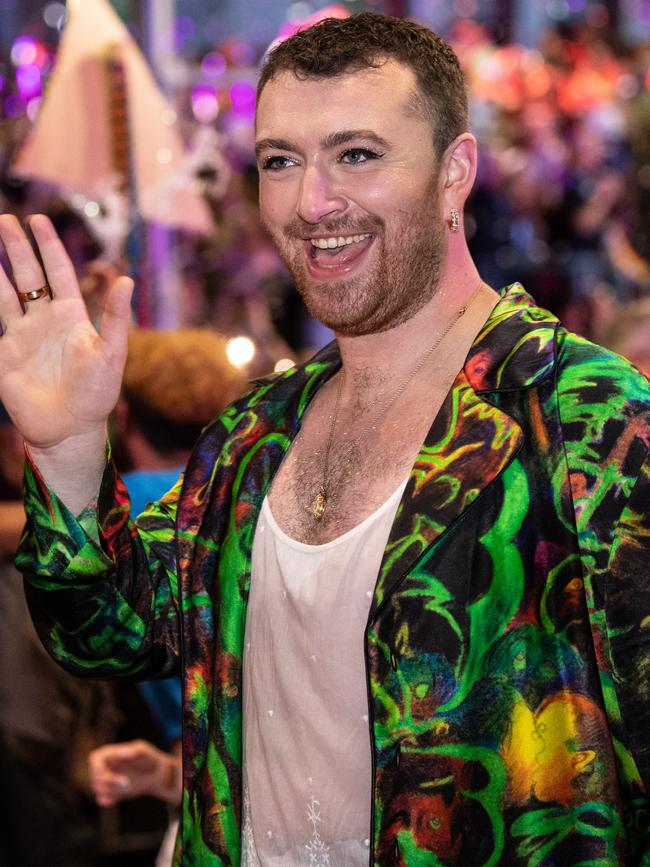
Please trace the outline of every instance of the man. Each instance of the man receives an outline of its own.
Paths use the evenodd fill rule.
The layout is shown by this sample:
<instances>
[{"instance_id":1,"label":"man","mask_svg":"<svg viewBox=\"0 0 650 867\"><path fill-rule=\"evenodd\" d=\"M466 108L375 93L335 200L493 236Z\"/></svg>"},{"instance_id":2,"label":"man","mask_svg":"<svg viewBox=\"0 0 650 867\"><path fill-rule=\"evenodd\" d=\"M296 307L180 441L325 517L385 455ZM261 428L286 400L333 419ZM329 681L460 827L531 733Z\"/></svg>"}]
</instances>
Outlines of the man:
<instances>
[{"instance_id":1,"label":"man","mask_svg":"<svg viewBox=\"0 0 650 867\"><path fill-rule=\"evenodd\" d=\"M97 337L81 315L67 260L43 217L31 221L55 298L37 297L43 278L15 223L1 225L24 310L7 282L0 288L2 397L23 432L32 461L26 480L30 526L19 554L32 609L48 647L69 669L94 676L164 676L182 669L184 678L184 793L177 859L181 864L354 865L638 864L650 851L648 830L650 650L649 515L650 392L644 378L619 358L567 333L516 284L499 296L481 283L464 241L461 215L476 169L476 142L469 133L462 75L452 50L424 27L363 13L344 21L327 21L286 41L270 57L261 75L256 126L262 215L312 312L335 330L338 339L306 365L259 384L202 435L179 486L133 525L123 490L104 460L104 416L117 396L128 312L129 282L115 285Z\"/></svg>"}]
</instances>

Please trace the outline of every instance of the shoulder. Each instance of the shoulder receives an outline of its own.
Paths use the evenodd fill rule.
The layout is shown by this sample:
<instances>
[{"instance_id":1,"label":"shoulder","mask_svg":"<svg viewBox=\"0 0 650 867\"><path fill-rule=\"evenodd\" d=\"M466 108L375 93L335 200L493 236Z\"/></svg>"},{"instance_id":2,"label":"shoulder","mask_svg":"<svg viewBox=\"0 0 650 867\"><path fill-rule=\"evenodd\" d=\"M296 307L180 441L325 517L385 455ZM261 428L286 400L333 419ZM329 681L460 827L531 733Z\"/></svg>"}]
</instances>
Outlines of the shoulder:
<instances>
[{"instance_id":1,"label":"shoulder","mask_svg":"<svg viewBox=\"0 0 650 867\"><path fill-rule=\"evenodd\" d=\"M337 345L333 341L307 361L284 371L257 378L249 382L250 388L226 408L216 420L205 428L198 444L211 449L218 448L229 438L243 436L252 441L263 432L293 425L313 394L340 365L340 357Z\"/></svg>"},{"instance_id":2,"label":"shoulder","mask_svg":"<svg viewBox=\"0 0 650 867\"><path fill-rule=\"evenodd\" d=\"M580 400L589 405L596 401L601 404L600 412L604 414L620 411L647 416L650 424L650 383L645 376L623 357L561 327L557 331L556 362L556 378L559 394L566 399Z\"/></svg>"},{"instance_id":3,"label":"shoulder","mask_svg":"<svg viewBox=\"0 0 650 867\"><path fill-rule=\"evenodd\" d=\"M564 446L570 472L580 477L581 503L600 503L597 513L612 516L618 513L647 467L650 453L650 382L623 357L561 328L558 333L556 380L557 402ZM609 509L604 508L605 501L610 503ZM585 514L590 511L585 504Z\"/></svg>"}]
</instances>

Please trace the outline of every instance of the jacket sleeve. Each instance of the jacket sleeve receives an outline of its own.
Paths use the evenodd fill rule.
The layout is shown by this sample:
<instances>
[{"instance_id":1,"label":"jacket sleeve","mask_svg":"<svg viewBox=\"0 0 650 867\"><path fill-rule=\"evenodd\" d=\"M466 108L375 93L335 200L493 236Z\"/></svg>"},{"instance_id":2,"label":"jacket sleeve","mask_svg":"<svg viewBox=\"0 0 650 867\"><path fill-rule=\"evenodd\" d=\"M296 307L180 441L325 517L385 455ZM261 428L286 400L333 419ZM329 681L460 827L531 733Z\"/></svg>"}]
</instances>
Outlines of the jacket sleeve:
<instances>
[{"instance_id":1,"label":"jacket sleeve","mask_svg":"<svg viewBox=\"0 0 650 867\"><path fill-rule=\"evenodd\" d=\"M47 486L37 469L28 461L25 472L25 506L27 523L15 562L24 576L27 599L38 634L51 656L72 674L96 678L131 677L139 679L170 676L179 673L179 625L175 533L175 515L182 480L160 501L149 507L134 523L129 516L130 505L127 490L110 462L107 466L97 503L76 518Z\"/></svg>"}]
</instances>

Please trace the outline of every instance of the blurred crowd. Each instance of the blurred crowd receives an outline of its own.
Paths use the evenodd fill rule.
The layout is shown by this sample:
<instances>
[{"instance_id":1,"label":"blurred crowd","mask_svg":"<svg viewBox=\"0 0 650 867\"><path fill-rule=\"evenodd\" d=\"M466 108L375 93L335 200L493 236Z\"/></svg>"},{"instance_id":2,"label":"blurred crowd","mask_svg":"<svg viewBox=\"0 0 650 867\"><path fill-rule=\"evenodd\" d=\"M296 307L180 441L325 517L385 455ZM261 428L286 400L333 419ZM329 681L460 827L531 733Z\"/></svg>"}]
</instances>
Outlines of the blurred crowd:
<instances>
[{"instance_id":1,"label":"blurred crowd","mask_svg":"<svg viewBox=\"0 0 650 867\"><path fill-rule=\"evenodd\" d=\"M537 49L494 44L480 26L465 19L448 34L466 69L472 103L473 127L481 143L480 174L465 220L473 253L483 277L497 288L519 279L540 303L558 313L569 327L626 355L650 376L650 45L619 45L601 28L577 24L548 32ZM310 319L260 224L256 206L257 179L252 152L251 103L231 96L211 110L204 78L236 70L231 79L253 78L256 57L233 42L219 45L186 66L175 87L175 107L188 143L203 138L196 170L214 219L215 233L204 239L173 231L171 241L180 290L178 331L144 329L155 317L156 285L140 226L134 225L123 256L111 260L91 218L49 185L12 178L7 169L31 123L29 104L9 75L3 75L0 126L0 205L22 219L35 210L50 214L75 262L91 317L98 317L104 290L121 268L132 272L150 294L137 300L123 394L113 419L113 451L137 510L173 486L200 428L245 387L247 378L306 357L330 337ZM176 799L180 711L177 685L145 687L74 681L49 661L32 631L12 557L24 518L19 500L23 447L5 416L0 424L0 764L3 782L0 863L37 867L153 864ZM244 362L229 354L228 339L247 336L256 353ZM128 741L127 748L105 746Z\"/></svg>"},{"instance_id":2,"label":"blurred crowd","mask_svg":"<svg viewBox=\"0 0 650 867\"><path fill-rule=\"evenodd\" d=\"M606 27L574 22L547 31L536 49L494 43L482 25L463 18L447 34L462 60L469 84L473 127L481 146L480 172L466 223L473 253L487 282L499 287L519 279L541 304L560 314L568 325L587 336L598 338L613 306L640 298L650 290L650 44L621 44ZM258 344L260 369L268 367L274 353L304 354L329 339L308 316L258 221L252 125L256 66L264 49L230 38L191 59L176 58L167 71L177 126L189 148L194 176L211 208L215 231L203 239L176 230L172 239L174 268L179 276L176 325L209 325L224 335L247 334ZM107 255L110 214L87 212L67 192L13 177L7 172L38 112L41 97L15 73L38 65L15 68L15 58L0 66L0 176L2 207L21 216L39 208L58 218L81 272L93 258ZM136 222L126 247L127 262L113 262L136 274L140 288L135 311L140 324L156 323L156 271ZM56 59L51 47L37 41L28 47L42 59L40 91ZM266 347L277 335L285 342L269 352Z\"/></svg>"}]
</instances>

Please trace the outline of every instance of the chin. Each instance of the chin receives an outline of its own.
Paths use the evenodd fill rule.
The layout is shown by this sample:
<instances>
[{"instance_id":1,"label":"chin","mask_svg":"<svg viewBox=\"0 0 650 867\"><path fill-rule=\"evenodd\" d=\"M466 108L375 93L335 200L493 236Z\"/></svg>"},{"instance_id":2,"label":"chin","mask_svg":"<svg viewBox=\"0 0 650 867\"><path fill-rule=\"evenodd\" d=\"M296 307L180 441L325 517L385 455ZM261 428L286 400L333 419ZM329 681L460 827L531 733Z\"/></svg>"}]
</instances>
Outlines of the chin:
<instances>
[{"instance_id":1,"label":"chin","mask_svg":"<svg viewBox=\"0 0 650 867\"><path fill-rule=\"evenodd\" d=\"M410 299L408 304L403 298L401 304L395 304L392 296L393 303L388 307L382 304L382 298L375 299L374 303L367 299L367 303L352 306L350 303L330 304L322 294L318 294L315 298L307 296L301 292L309 313L316 319L340 336L357 337L385 332L400 325L415 315L426 301L422 299Z\"/></svg>"},{"instance_id":2,"label":"chin","mask_svg":"<svg viewBox=\"0 0 650 867\"><path fill-rule=\"evenodd\" d=\"M375 329L374 325L378 317L379 310L376 300L364 296L358 297L353 287L342 282L329 284L315 284L303 275L294 273L295 283L311 316L339 335L356 336L372 333Z\"/></svg>"},{"instance_id":3,"label":"chin","mask_svg":"<svg viewBox=\"0 0 650 867\"><path fill-rule=\"evenodd\" d=\"M340 336L361 336L385 332L400 325L414 316L428 303L437 290L440 272L439 245L432 244L434 255L429 251L418 266L400 270L396 273L376 262L362 274L347 279L328 282L317 282L308 273L299 257L283 259L310 314L316 319Z\"/></svg>"}]
</instances>

